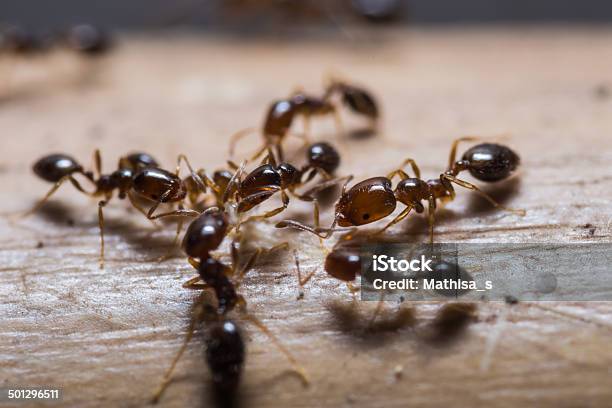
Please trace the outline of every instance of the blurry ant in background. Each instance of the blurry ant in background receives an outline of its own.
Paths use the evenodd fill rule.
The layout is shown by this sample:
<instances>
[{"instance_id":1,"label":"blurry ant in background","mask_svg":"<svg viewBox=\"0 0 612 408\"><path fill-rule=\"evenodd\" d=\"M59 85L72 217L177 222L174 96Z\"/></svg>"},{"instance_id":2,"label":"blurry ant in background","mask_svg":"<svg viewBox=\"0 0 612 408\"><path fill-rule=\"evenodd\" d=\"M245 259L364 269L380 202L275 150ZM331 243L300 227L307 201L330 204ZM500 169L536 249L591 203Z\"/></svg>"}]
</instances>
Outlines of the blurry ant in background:
<instances>
[{"instance_id":1,"label":"blurry ant in background","mask_svg":"<svg viewBox=\"0 0 612 408\"><path fill-rule=\"evenodd\" d=\"M255 160L271 148L275 153L280 161L284 160L282 143L287 136L295 118L299 116L304 118L305 135L295 135L304 138L304 144L309 144L310 130L310 119L314 116L320 116L333 115L335 120L337 133L340 137L344 133L341 119L337 111L336 103L334 101L334 96L339 95L341 102L355 114L365 116L370 120L372 129L376 131L379 114L378 105L370 92L362 88L354 86L342 81L332 80L327 87L323 97L310 96L302 91L295 91L290 97L275 101L270 105L265 118L262 133L264 140L263 146L251 157L251 161ZM230 157L233 157L238 140L254 130L249 128L233 134L230 143Z\"/></svg>"},{"instance_id":2,"label":"blurry ant in background","mask_svg":"<svg viewBox=\"0 0 612 408\"><path fill-rule=\"evenodd\" d=\"M286 243L267 249L257 248L250 256L243 266L239 267L239 249L235 239L231 245L232 264L229 266L211 256L210 252L217 249L227 234L229 227L229 221L226 212L216 208L205 212L190 224L183 240L182 246L189 259L190 264L198 270L198 275L184 283L183 287L202 291L195 304L191 320L184 342L173 360L153 398L153 402L158 402L171 380L173 371L193 336L197 324L203 321L213 323L208 330L207 351L207 360L218 392L227 398L231 398L238 383L244 358L244 345L234 323L227 324L226 315L236 309L264 333L287 358L301 378L304 384L308 385L308 379L303 369L292 355L260 320L246 312L246 300L237 291L246 274L255 264L259 256L264 253L287 247ZM211 293L215 296L211 303L206 296Z\"/></svg>"},{"instance_id":3,"label":"blurry ant in background","mask_svg":"<svg viewBox=\"0 0 612 408\"><path fill-rule=\"evenodd\" d=\"M112 198L115 190L119 199L128 198L132 206L138 210L150 220L156 219L168 216L198 216L200 212L183 208L183 202L193 185L186 185L179 177L180 162L184 160L187 164L195 181L195 186L201 191L206 191L206 185L198 175L194 173L184 154L179 156L176 172L172 173L158 167L157 161L151 156L145 153L134 153L121 158L118 164L118 169L110 174L101 174L101 154L97 149L94 154L95 173L84 170L82 165L73 158L64 154L52 154L39 159L33 166L34 173L44 180L55 184L49 191L33 208L23 215L27 216L35 212L68 180L77 190L89 196L102 198L98 203L98 215L101 245L100 250L100 268L104 266L104 222L103 209ZM86 192L75 178L75 174L81 174L95 186L95 192ZM178 209L160 214L154 215L157 208L164 203L178 203ZM145 210L138 202L137 197L153 203L149 210ZM177 230L176 240L182 226L182 219ZM210 180L206 179L209 185Z\"/></svg>"},{"instance_id":4,"label":"blurry ant in background","mask_svg":"<svg viewBox=\"0 0 612 408\"><path fill-rule=\"evenodd\" d=\"M370 121L369 129L373 135L378 132L378 124L380 116L380 111L376 100L370 91L337 79L332 78L327 86L323 99L329 102L337 94L340 98L341 102L350 110L355 114L366 117Z\"/></svg>"},{"instance_id":5,"label":"blurry ant in background","mask_svg":"<svg viewBox=\"0 0 612 408\"><path fill-rule=\"evenodd\" d=\"M268 109L262 130L262 135L264 139L264 143L261 147L250 159L250 161L256 160L267 151L272 149L281 162L284 158L282 143L288 135L295 117L300 116L304 117L305 123L305 135L295 134L296 136L304 139L304 143L307 144L309 135L310 119L312 116L335 115L337 130L341 129L340 119L334 106L323 99L299 92L290 97L274 101ZM240 139L253 131L252 127L235 133L230 140L230 147L229 151L230 157L233 157L237 143Z\"/></svg>"},{"instance_id":6,"label":"blurry ant in background","mask_svg":"<svg viewBox=\"0 0 612 408\"><path fill-rule=\"evenodd\" d=\"M444 202L455 199L453 183L478 193L498 209L524 215L526 211L507 208L501 205L475 185L455 177L462 171L468 170L477 179L487 182L494 182L508 178L516 169L520 162L519 156L508 147L497 144L485 143L477 145L466 151L460 161L455 161L457 147L460 142L480 140L474 137L464 137L455 140L451 148L448 169L437 178L425 181L420 178L420 171L414 159L406 159L401 167L395 170L385 177L373 177L356 184L347 190L347 184L344 185L341 196L336 205L335 214L331 227L325 230L316 227L312 228L295 221L287 220L279 222L276 226L280 228L290 227L313 233L322 238L330 238L337 224L342 227L356 227L372 223L388 216L395 210L398 201L407 207L384 227L372 235L380 234L409 215L413 208L418 213L424 212L423 200L428 201L428 218L430 233L430 243L433 243L436 203L437 199ZM409 163L416 177L410 177L402 168ZM392 180L397 175L402 179L393 191Z\"/></svg>"},{"instance_id":7,"label":"blurry ant in background","mask_svg":"<svg viewBox=\"0 0 612 408\"><path fill-rule=\"evenodd\" d=\"M0 52L4 52L12 55L26 55L38 52L48 51L57 46L62 46L66 48L85 55L97 55L105 52L109 50L113 43L108 32L98 27L88 24L78 24L56 33L37 34L22 27L14 25L5 26L0 28Z\"/></svg>"},{"instance_id":8,"label":"blurry ant in background","mask_svg":"<svg viewBox=\"0 0 612 408\"><path fill-rule=\"evenodd\" d=\"M12 75L17 69L16 64L32 61L34 57L54 55L59 54L53 51L67 50L84 57L98 56L104 54L112 48L113 42L108 32L92 25L86 24L79 24L58 32L36 33L15 25L0 27L0 54L6 54L0 75L0 79L4 84L5 91L8 95L13 85ZM89 82L94 77L92 69L98 69L99 65L87 62L85 66L81 60L82 68L87 68L83 73L88 75L76 75L77 79ZM49 65L45 65L45 74L48 74ZM76 72L70 72L70 78L74 78ZM28 85L33 86L31 77Z\"/></svg>"}]
</instances>

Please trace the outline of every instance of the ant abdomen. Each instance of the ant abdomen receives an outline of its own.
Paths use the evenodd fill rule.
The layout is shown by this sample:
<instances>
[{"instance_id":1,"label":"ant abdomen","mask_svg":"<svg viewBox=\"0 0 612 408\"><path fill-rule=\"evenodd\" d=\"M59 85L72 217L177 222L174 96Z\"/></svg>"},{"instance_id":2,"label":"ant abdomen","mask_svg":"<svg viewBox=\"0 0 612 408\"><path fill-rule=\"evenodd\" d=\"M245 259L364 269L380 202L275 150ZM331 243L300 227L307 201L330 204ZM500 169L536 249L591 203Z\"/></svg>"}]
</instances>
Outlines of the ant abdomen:
<instances>
[{"instance_id":1,"label":"ant abdomen","mask_svg":"<svg viewBox=\"0 0 612 408\"><path fill-rule=\"evenodd\" d=\"M327 273L337 279L344 281L351 281L355 280L356 276L361 273L361 259L358 250L351 248L337 248L328 254L325 260L324 268Z\"/></svg>"},{"instance_id":2,"label":"ant abdomen","mask_svg":"<svg viewBox=\"0 0 612 408\"><path fill-rule=\"evenodd\" d=\"M516 169L520 163L520 158L514 151L507 147L502 145L490 143L484 143L475 146L466 151L462 157L462 161L468 162L467 168L472 176L482 181L491 182L501 181L511 175Z\"/></svg>"},{"instance_id":3,"label":"ant abdomen","mask_svg":"<svg viewBox=\"0 0 612 408\"><path fill-rule=\"evenodd\" d=\"M377 104L371 94L363 89L351 86L344 86L342 97L344 103L352 109L356 113L363 115L372 119L377 119L379 115Z\"/></svg>"},{"instance_id":4,"label":"ant abdomen","mask_svg":"<svg viewBox=\"0 0 612 408\"><path fill-rule=\"evenodd\" d=\"M343 194L338 202L336 209L338 216L338 225L343 227L364 225L384 218L393 212L396 206L396 199L389 179L385 177L373 177L356 184Z\"/></svg>"},{"instance_id":5,"label":"ant abdomen","mask_svg":"<svg viewBox=\"0 0 612 408\"><path fill-rule=\"evenodd\" d=\"M268 111L264 124L264 136L274 136L282 138L286 135L290 128L295 114L295 110L292 102L288 100L279 100L272 103Z\"/></svg>"},{"instance_id":6,"label":"ant abdomen","mask_svg":"<svg viewBox=\"0 0 612 408\"><path fill-rule=\"evenodd\" d=\"M225 400L230 399L240 380L245 359L245 344L242 336L241 331L236 323L230 320L211 323L206 336L206 360L212 375L212 379L217 395Z\"/></svg>"},{"instance_id":7,"label":"ant abdomen","mask_svg":"<svg viewBox=\"0 0 612 408\"><path fill-rule=\"evenodd\" d=\"M217 249L222 242L225 236L229 222L226 214L221 211L216 211L212 212L205 212L190 224L184 236L182 244L183 249L188 256L195 258L206 258L209 252Z\"/></svg>"},{"instance_id":8,"label":"ant abdomen","mask_svg":"<svg viewBox=\"0 0 612 408\"><path fill-rule=\"evenodd\" d=\"M133 190L140 195L153 201L165 202L172 202L179 201L185 198L187 193L184 185L181 179L174 174L165 170L158 168L147 168L142 170L133 177Z\"/></svg>"},{"instance_id":9,"label":"ant abdomen","mask_svg":"<svg viewBox=\"0 0 612 408\"><path fill-rule=\"evenodd\" d=\"M33 170L36 175L42 179L49 182L57 182L66 176L76 173L83 173L83 168L73 157L63 154L51 154L39 159L33 166Z\"/></svg>"}]
</instances>

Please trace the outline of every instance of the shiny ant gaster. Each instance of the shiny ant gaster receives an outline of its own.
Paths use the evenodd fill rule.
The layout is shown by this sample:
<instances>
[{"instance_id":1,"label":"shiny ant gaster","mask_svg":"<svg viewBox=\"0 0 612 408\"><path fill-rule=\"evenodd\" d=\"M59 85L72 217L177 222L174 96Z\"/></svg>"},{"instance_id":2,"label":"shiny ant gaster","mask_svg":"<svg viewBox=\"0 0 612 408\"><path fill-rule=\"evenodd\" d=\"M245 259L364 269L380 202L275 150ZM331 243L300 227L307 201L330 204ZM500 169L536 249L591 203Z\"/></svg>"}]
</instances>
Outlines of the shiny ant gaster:
<instances>
[{"instance_id":1,"label":"shiny ant gaster","mask_svg":"<svg viewBox=\"0 0 612 408\"><path fill-rule=\"evenodd\" d=\"M448 169L437 178L425 181L420 178L420 171L414 159L406 159L402 166L385 177L373 177L358 183L347 190L347 184L344 185L341 196L336 205L335 216L330 228L323 232L320 228L312 228L295 221L287 220L277 223L278 228L290 227L314 233L323 238L328 238L333 232L336 225L343 227L356 227L372 223L388 216L394 211L398 201L407 207L376 234L381 233L407 216L413 208L418 213L424 212L423 200L428 201L428 219L430 231L430 242L433 243L434 214L437 200L446 201L454 200L455 194L452 183L475 191L481 195L496 208L524 215L524 210L517 210L504 207L473 184L455 177L462 171L468 170L475 178L487 182L500 181L510 176L518 166L520 162L519 156L509 148L500 144L482 143L467 150L459 161L455 161L457 147L460 142L478 140L473 137L465 137L455 140L451 148ZM411 167L416 177L411 177L402 169L408 163ZM392 180L397 175L402 179L393 191Z\"/></svg>"}]
</instances>

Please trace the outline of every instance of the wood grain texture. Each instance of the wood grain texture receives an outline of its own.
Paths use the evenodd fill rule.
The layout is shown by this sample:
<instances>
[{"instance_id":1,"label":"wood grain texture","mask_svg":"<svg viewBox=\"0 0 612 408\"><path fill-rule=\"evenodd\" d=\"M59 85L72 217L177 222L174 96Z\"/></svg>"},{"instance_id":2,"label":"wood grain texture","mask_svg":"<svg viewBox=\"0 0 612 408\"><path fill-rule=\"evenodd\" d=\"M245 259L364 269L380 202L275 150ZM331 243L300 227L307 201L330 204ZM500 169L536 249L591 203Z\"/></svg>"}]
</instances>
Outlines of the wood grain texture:
<instances>
[{"instance_id":1,"label":"wood grain texture","mask_svg":"<svg viewBox=\"0 0 612 408\"><path fill-rule=\"evenodd\" d=\"M114 55L89 65L66 54L2 64L10 79L0 104L2 212L25 210L50 187L32 175L29 165L43 154L62 150L88 162L94 147L102 148L105 169L111 169L122 152L147 150L171 168L178 153L187 153L196 164L211 170L224 164L229 136L238 129L259 124L268 102L299 85L318 92L325 73L338 72L374 89L384 108L383 135L372 139L339 141L343 156L341 172L355 174L356 178L384 174L408 156L417 158L425 177L434 177L445 167L451 139L464 134L499 135L522 156L521 174L495 192L506 204L528 210L524 218L495 211L465 190L439 214L437 236L440 241L569 242L609 242L612 214L611 100L597 86L612 86L612 29L561 28L437 29L384 32L352 41L303 42L214 40L187 36L151 39L128 35ZM289 239L299 250L304 269L318 271L299 302L291 255L281 253L259 262L242 287L252 313L264 321L304 365L313 383L307 388L287 372L288 363L263 334L245 322L249 350L240 399L248 406L540 406L611 406L611 368L612 302L585 302L507 305L493 302L479 304L478 319L461 337L444 344L431 343L424 334L439 305L432 303L413 305L416 321L393 331L362 331L374 305L351 301L348 290L322 273L319 243L310 236L274 230L270 225L259 225L253 232L254 243L266 246ZM118 199L107 206L107 266L99 271L96 205L66 186L39 214L13 223L0 218L0 385L53 385L64 389L64 406L145 406L183 339L195 293L183 289L180 284L194 273L181 257L159 264L149 260L165 252L174 232L171 224L158 231ZM161 406L209 406L208 374L200 340L193 341ZM423 216L412 216L392 231L417 242L428 239ZM333 139L333 120L316 120L313 131L320 139ZM289 215L308 220L308 206L293 203ZM253 150L258 140L254 136L239 147L243 153ZM395 305L389 304L384 317L392 318ZM293 140L287 149L295 151L301 142ZM346 115L346 127L356 122Z\"/></svg>"}]
</instances>

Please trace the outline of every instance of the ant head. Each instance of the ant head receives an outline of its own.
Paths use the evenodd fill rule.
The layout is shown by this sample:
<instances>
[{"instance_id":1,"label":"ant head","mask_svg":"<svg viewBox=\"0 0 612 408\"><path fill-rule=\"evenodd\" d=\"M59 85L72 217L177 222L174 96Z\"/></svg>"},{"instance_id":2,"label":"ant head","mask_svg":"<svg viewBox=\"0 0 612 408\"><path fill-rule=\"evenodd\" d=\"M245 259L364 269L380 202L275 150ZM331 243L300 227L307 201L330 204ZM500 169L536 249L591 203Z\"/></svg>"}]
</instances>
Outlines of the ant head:
<instances>
[{"instance_id":1,"label":"ant head","mask_svg":"<svg viewBox=\"0 0 612 408\"><path fill-rule=\"evenodd\" d=\"M361 274L361 260L358 249L347 247L341 247L335 249L326 256L324 268L327 273L337 279L344 281L351 281L355 280L357 274Z\"/></svg>"},{"instance_id":2,"label":"ant head","mask_svg":"<svg viewBox=\"0 0 612 408\"><path fill-rule=\"evenodd\" d=\"M396 206L396 199L391 188L391 181L385 177L374 177L365 180L355 185L342 196L336 206L336 216L338 220L338 225L344 227L356 226L368 224L386 217L394 211Z\"/></svg>"},{"instance_id":3,"label":"ant head","mask_svg":"<svg viewBox=\"0 0 612 408\"><path fill-rule=\"evenodd\" d=\"M419 208L422 210L421 200L426 200L428 197L428 184L424 181L418 178L408 178L400 181L397 185L395 191L395 196L397 200L406 205L415 207L419 213Z\"/></svg>"},{"instance_id":4,"label":"ant head","mask_svg":"<svg viewBox=\"0 0 612 408\"><path fill-rule=\"evenodd\" d=\"M315 168L319 168L325 171L326 173L331 174L337 169L340 163L340 156L337 150L331 145L325 142L320 142L311 145L307 152L307 158L309 167Z\"/></svg>"},{"instance_id":5,"label":"ant head","mask_svg":"<svg viewBox=\"0 0 612 408\"><path fill-rule=\"evenodd\" d=\"M218 248L225 236L229 222L227 217L223 211L213 211L203 213L189 225L182 242L182 248L188 256L195 258L203 258L207 257L209 252Z\"/></svg>"},{"instance_id":6,"label":"ant head","mask_svg":"<svg viewBox=\"0 0 612 408\"><path fill-rule=\"evenodd\" d=\"M299 183L301 176L301 172L296 168L292 165L288 163L281 163L276 169L279 174L281 178L281 188L287 188L298 183Z\"/></svg>"}]
</instances>

